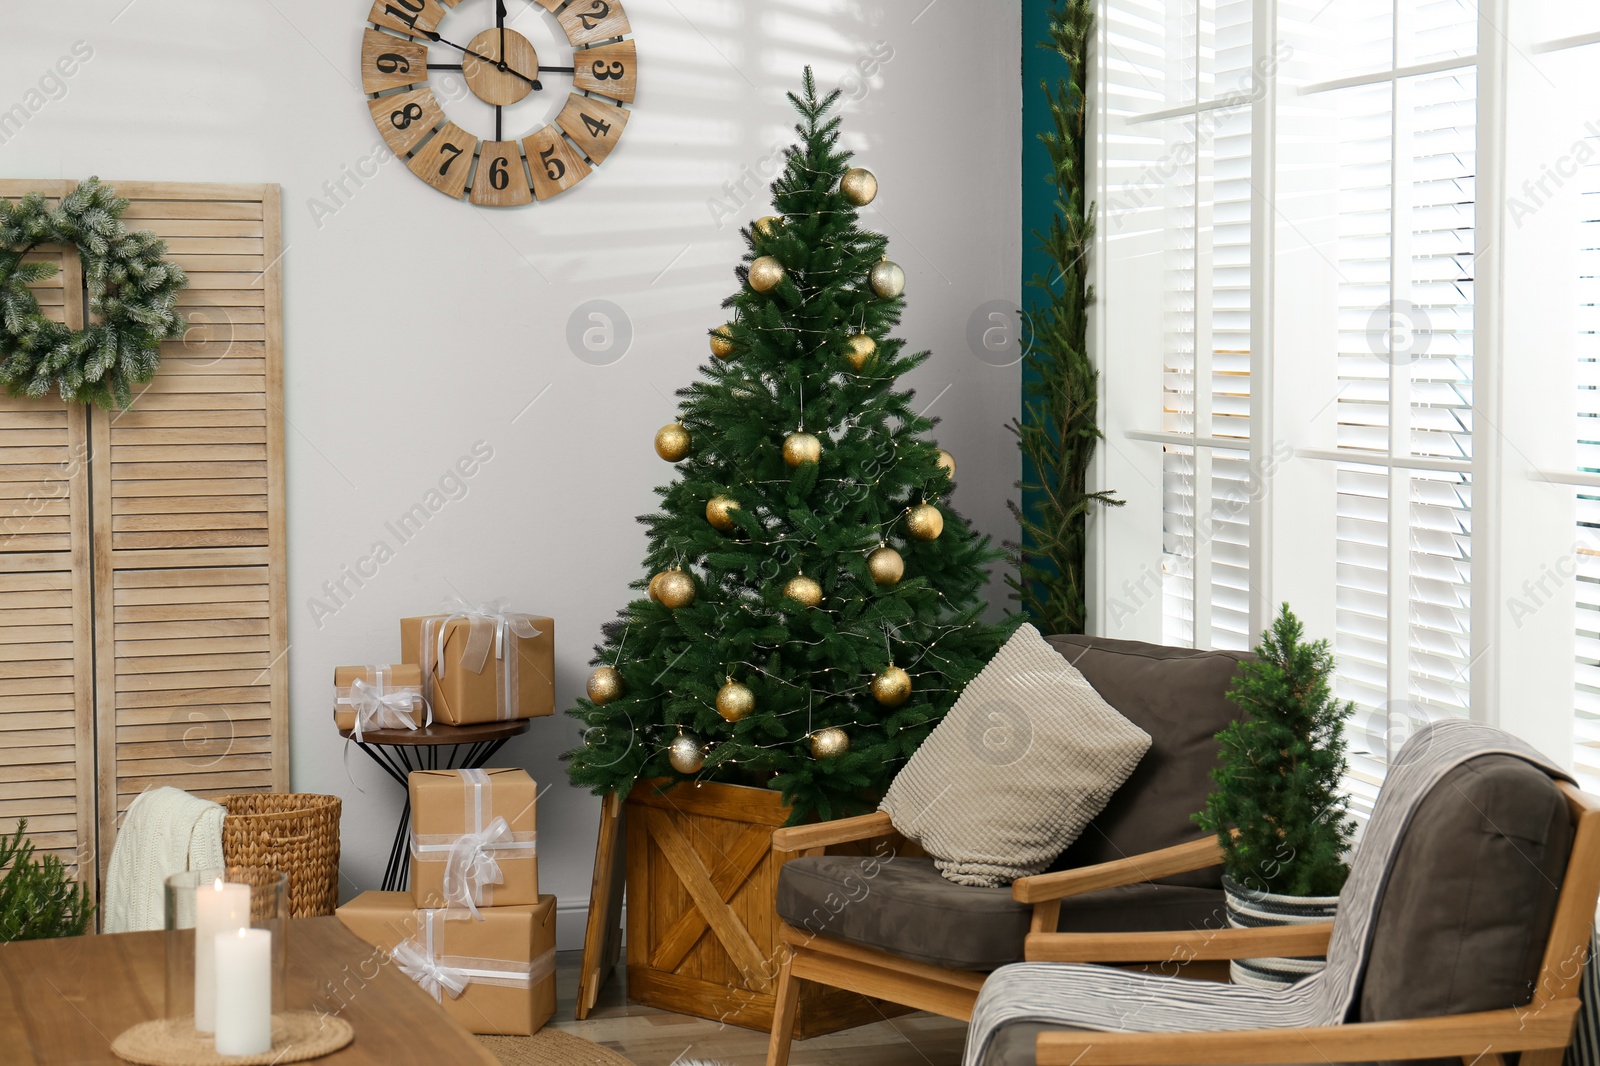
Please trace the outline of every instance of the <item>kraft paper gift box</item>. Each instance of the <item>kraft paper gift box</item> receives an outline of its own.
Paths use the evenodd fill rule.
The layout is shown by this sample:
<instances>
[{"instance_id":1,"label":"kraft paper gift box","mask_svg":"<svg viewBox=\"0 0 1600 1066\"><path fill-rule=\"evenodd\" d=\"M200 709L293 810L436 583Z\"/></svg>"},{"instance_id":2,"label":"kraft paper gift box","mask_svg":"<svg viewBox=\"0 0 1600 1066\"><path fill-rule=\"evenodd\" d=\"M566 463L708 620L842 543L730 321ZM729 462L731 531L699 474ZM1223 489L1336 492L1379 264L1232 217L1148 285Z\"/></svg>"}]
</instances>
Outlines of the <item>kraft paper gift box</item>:
<instances>
[{"instance_id":1,"label":"kraft paper gift box","mask_svg":"<svg viewBox=\"0 0 1600 1066\"><path fill-rule=\"evenodd\" d=\"M475 1034L529 1036L538 1031L553 1014L556 1002L555 960L556 898L547 894L530 906L500 907L484 911L482 921L451 921L442 910L417 909L409 893L368 891L337 909L337 917L359 938L384 952L399 971L418 983L454 1019Z\"/></svg>"},{"instance_id":2,"label":"kraft paper gift box","mask_svg":"<svg viewBox=\"0 0 1600 1066\"><path fill-rule=\"evenodd\" d=\"M334 677L334 715L337 729L350 732L358 742L366 729L414 729L428 724L430 719L422 693L421 669L416 664L337 666Z\"/></svg>"},{"instance_id":3,"label":"kraft paper gift box","mask_svg":"<svg viewBox=\"0 0 1600 1066\"><path fill-rule=\"evenodd\" d=\"M497 603L481 608L401 619L402 660L421 667L424 693L438 722L461 725L553 715L554 711L554 621L547 617L503 611Z\"/></svg>"},{"instance_id":4,"label":"kraft paper gift box","mask_svg":"<svg viewBox=\"0 0 1600 1066\"><path fill-rule=\"evenodd\" d=\"M411 822L411 892L417 907L450 908L453 916L479 916L489 908L534 904L539 899L536 833L536 784L525 770L514 768L414 771L408 775Z\"/></svg>"}]
</instances>

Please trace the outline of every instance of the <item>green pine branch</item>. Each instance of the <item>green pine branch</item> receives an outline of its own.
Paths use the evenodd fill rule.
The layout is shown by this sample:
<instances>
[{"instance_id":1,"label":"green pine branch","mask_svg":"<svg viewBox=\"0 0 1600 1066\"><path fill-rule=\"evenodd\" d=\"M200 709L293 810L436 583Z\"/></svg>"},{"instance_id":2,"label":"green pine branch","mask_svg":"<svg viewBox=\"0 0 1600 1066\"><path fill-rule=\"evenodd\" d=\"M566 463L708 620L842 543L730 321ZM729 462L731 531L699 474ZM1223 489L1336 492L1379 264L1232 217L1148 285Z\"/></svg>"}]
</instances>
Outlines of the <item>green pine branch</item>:
<instances>
[{"instance_id":1,"label":"green pine branch","mask_svg":"<svg viewBox=\"0 0 1600 1066\"><path fill-rule=\"evenodd\" d=\"M1087 353L1087 311L1095 296L1088 279L1088 259L1094 231L1094 206L1085 196L1085 161L1087 45L1093 25L1092 0L1066 0L1051 13L1050 40L1040 45L1057 51L1068 64L1068 77L1055 87L1040 84L1048 100L1054 128L1039 135L1050 158L1055 210L1047 234L1034 233L1053 264L1049 275L1036 274L1029 283L1046 298L1041 310L1033 317L1021 417L1007 427L1016 437L1033 479L1018 481L1024 504L1009 503L1022 531L1019 542L1007 545L1017 572L1005 579L1026 615L1044 632L1079 633L1085 631L1088 518L1098 505L1121 506L1112 492L1088 490L1089 468L1102 435L1097 423L1098 373Z\"/></svg>"},{"instance_id":2,"label":"green pine branch","mask_svg":"<svg viewBox=\"0 0 1600 1066\"><path fill-rule=\"evenodd\" d=\"M22 819L10 838L0 837L0 891L0 942L79 936L87 931L94 909L87 886L75 881L57 856L49 855L38 861L34 859L34 844L25 837L26 820Z\"/></svg>"}]
</instances>

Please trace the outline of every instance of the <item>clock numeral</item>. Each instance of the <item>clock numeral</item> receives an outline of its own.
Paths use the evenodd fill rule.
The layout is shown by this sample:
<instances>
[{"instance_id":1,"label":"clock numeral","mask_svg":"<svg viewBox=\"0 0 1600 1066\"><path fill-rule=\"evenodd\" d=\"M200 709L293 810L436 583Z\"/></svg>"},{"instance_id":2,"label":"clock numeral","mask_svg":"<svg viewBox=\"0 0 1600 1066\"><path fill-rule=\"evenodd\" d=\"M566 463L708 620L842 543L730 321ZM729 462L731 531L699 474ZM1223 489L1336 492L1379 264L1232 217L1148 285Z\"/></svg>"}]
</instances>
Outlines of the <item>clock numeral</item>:
<instances>
[{"instance_id":1,"label":"clock numeral","mask_svg":"<svg viewBox=\"0 0 1600 1066\"><path fill-rule=\"evenodd\" d=\"M595 136L607 136L611 130L611 126L608 122L602 121L598 121L586 114L580 116L582 121L591 134Z\"/></svg>"},{"instance_id":2,"label":"clock numeral","mask_svg":"<svg viewBox=\"0 0 1600 1066\"><path fill-rule=\"evenodd\" d=\"M615 60L608 65L600 61L596 61L592 67L593 74L597 80L620 80L624 77L625 71L624 64Z\"/></svg>"},{"instance_id":3,"label":"clock numeral","mask_svg":"<svg viewBox=\"0 0 1600 1066\"><path fill-rule=\"evenodd\" d=\"M508 160L504 157L496 157L489 169L489 181L492 188L498 191L506 189L509 183L509 175L507 171Z\"/></svg>"},{"instance_id":4,"label":"clock numeral","mask_svg":"<svg viewBox=\"0 0 1600 1066\"><path fill-rule=\"evenodd\" d=\"M593 31L599 23L610 15L610 6L603 0L594 0L588 12L578 14L577 17L586 31Z\"/></svg>"},{"instance_id":5,"label":"clock numeral","mask_svg":"<svg viewBox=\"0 0 1600 1066\"><path fill-rule=\"evenodd\" d=\"M375 64L377 71L385 74L404 73L409 73L411 66L410 60L406 57L395 53L386 53L376 57Z\"/></svg>"},{"instance_id":6,"label":"clock numeral","mask_svg":"<svg viewBox=\"0 0 1600 1066\"><path fill-rule=\"evenodd\" d=\"M413 122L422 118L424 113L420 104L413 102L408 104L404 108L394 111L390 116L391 122L396 129L406 130Z\"/></svg>"},{"instance_id":7,"label":"clock numeral","mask_svg":"<svg viewBox=\"0 0 1600 1066\"><path fill-rule=\"evenodd\" d=\"M392 3L386 6L386 13L397 20L404 23L411 29L415 29L418 16L423 12L425 5L425 0L395 0L399 7Z\"/></svg>"},{"instance_id":8,"label":"clock numeral","mask_svg":"<svg viewBox=\"0 0 1600 1066\"><path fill-rule=\"evenodd\" d=\"M450 156L439 168L438 172L440 176L446 175L451 166L462 154L463 150L459 147L451 143L446 142L441 145L441 154L449 154Z\"/></svg>"},{"instance_id":9,"label":"clock numeral","mask_svg":"<svg viewBox=\"0 0 1600 1066\"><path fill-rule=\"evenodd\" d=\"M554 158L557 147L553 145L539 153L539 157L544 165L545 171L550 180L559 181L565 176L566 170L565 163L560 159Z\"/></svg>"}]
</instances>

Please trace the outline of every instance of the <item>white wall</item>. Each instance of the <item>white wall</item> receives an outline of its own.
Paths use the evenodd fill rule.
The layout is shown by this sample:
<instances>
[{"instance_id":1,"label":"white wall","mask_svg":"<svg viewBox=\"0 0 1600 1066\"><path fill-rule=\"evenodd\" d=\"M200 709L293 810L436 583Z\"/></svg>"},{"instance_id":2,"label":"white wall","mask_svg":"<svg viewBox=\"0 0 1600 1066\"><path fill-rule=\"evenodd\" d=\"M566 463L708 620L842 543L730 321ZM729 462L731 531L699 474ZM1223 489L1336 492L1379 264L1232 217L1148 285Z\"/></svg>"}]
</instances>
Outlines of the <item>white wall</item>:
<instances>
[{"instance_id":1,"label":"white wall","mask_svg":"<svg viewBox=\"0 0 1600 1066\"><path fill-rule=\"evenodd\" d=\"M581 688L599 628L627 598L645 543L634 517L652 508L670 470L650 450L654 430L674 417L673 391L692 380L742 248L737 226L766 211L765 178L749 180L788 138L793 116L783 96L810 62L824 86L846 85L847 142L882 183L864 223L886 233L908 279L909 312L901 334L935 355L911 382L945 420L936 435L960 462L959 508L997 541L1015 530L1003 507L1019 465L1003 426L1018 410L1018 370L974 357L967 341L969 315L985 301L1018 299L1019 26L1015 5L926 0L629 0L642 71L637 107L619 151L580 187L548 203L496 212L448 201L390 160L359 187L347 177L381 145L360 89L357 59L366 6L361 0L59 0L7 6L0 43L0 113L20 103L31 115L22 128L0 130L0 175L278 183L283 185L293 788L342 794L345 894L378 883L400 791L357 753L349 782L330 720L328 685L335 665L398 660L398 616L429 611L455 592L475 602L497 597L558 619L557 703L566 707ZM558 754L578 740L574 722L546 718L499 757L552 784L539 809L543 885L562 899L564 943L573 944L588 893L597 801L567 785ZM596 366L568 348L568 319L582 302L612 300L631 322L632 342L621 361ZM477 441L494 456L412 541L401 545L384 525L421 500ZM385 539L394 559L340 604L321 591ZM440 31L462 42L493 19L489 0L463 0ZM540 44L550 39L550 18L521 0L513 23ZM80 40L93 55L65 83L39 81ZM478 135L493 134L469 99L446 109ZM535 102L517 116L530 128L545 116ZM564 78L551 76L546 98L564 100ZM745 178L748 191L730 199L722 186ZM856 64L877 54L876 73L862 78ZM343 180L347 191L331 198L323 184Z\"/></svg>"}]
</instances>

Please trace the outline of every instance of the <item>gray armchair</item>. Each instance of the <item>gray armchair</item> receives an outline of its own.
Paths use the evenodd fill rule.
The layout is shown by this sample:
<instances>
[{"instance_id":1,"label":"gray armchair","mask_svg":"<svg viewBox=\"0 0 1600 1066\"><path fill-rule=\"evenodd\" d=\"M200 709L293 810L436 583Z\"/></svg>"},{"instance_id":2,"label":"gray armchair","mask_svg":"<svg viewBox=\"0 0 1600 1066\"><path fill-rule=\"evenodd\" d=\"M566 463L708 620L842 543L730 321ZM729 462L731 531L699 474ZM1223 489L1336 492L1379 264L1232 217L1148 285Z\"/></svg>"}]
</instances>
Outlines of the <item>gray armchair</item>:
<instances>
[{"instance_id":1,"label":"gray armchair","mask_svg":"<svg viewBox=\"0 0 1600 1066\"><path fill-rule=\"evenodd\" d=\"M1022 960L1029 934L1196 931L1224 923L1216 841L1201 835L1190 817L1204 806L1217 753L1216 734L1237 716L1225 694L1245 653L1181 649L1099 637L1058 636L1048 638L1112 706L1152 736L1152 748L1100 815L1046 873L1016 881L1010 888L970 888L949 882L915 849L901 848L866 865L859 855L827 855L825 849L893 832L883 813L775 831L775 850L803 854L783 866L776 901L787 951L782 967L768 1065L785 1066L792 1032L797 981L809 980L846 988L870 988L872 996L966 1020L990 970ZM1186 976L1225 977L1225 965L1197 957L1178 966ZM1126 962L1113 950L1102 961Z\"/></svg>"}]
</instances>

